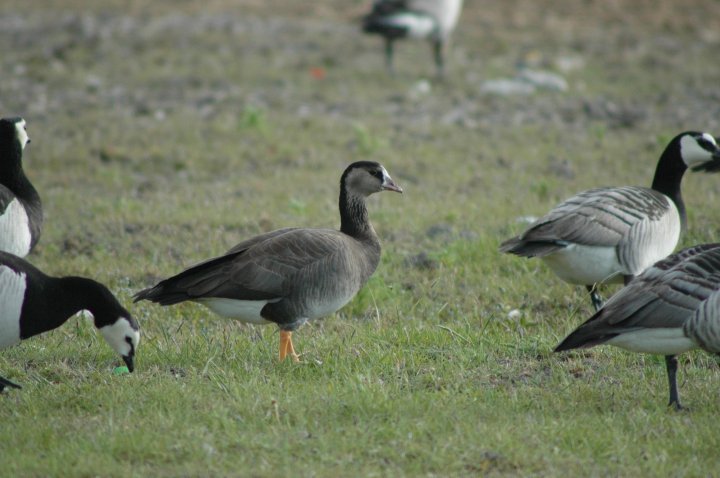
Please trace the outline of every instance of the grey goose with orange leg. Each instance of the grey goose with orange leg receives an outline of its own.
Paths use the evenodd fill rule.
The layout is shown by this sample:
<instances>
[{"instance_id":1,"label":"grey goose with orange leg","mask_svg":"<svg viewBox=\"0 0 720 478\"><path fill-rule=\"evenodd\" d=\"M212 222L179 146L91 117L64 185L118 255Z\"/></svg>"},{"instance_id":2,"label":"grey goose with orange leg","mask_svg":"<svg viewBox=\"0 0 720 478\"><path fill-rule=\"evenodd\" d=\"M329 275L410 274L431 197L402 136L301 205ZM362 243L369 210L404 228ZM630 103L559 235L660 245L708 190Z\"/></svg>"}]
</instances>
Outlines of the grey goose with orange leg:
<instances>
[{"instance_id":1,"label":"grey goose with orange leg","mask_svg":"<svg viewBox=\"0 0 720 478\"><path fill-rule=\"evenodd\" d=\"M203 262L136 294L135 301L148 300L165 306L187 301L200 303L219 315L248 323L259 324L276 323L281 331L279 358L282 362L289 354L293 360L299 361L291 340L292 331L307 321L333 313L350 301L374 272L380 261L381 249L379 240L369 220L365 197L380 191L403 192L381 164L375 162L361 161L349 165L341 176L339 203L341 230L299 228L286 228L262 234L240 243L221 256Z\"/></svg>"}]
</instances>

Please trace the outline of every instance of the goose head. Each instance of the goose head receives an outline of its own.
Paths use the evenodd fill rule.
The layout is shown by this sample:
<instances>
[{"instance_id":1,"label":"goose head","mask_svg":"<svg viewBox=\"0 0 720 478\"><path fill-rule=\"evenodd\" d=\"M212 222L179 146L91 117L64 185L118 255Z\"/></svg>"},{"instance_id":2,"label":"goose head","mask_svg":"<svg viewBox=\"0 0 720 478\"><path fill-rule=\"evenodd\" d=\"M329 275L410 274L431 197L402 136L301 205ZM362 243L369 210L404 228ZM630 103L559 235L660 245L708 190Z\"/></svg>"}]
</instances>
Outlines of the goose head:
<instances>
[{"instance_id":1,"label":"goose head","mask_svg":"<svg viewBox=\"0 0 720 478\"><path fill-rule=\"evenodd\" d=\"M24 119L19 117L15 117L11 118L4 118L0 119L0 141L10 144L15 142L20 146L20 150L23 150L30 141L26 129L26 123Z\"/></svg>"},{"instance_id":2,"label":"goose head","mask_svg":"<svg viewBox=\"0 0 720 478\"><path fill-rule=\"evenodd\" d=\"M98 327L101 333L112 349L121 355L130 372L134 371L134 357L140 338L139 329L137 323L129 313L124 316L117 316L114 322L109 324Z\"/></svg>"},{"instance_id":3,"label":"goose head","mask_svg":"<svg viewBox=\"0 0 720 478\"><path fill-rule=\"evenodd\" d=\"M403 192L402 188L396 184L382 165L376 162L368 161L361 161L350 164L346 169L342 177L341 181L349 195L365 197L377 192L386 191Z\"/></svg>"},{"instance_id":4,"label":"goose head","mask_svg":"<svg viewBox=\"0 0 720 478\"><path fill-rule=\"evenodd\" d=\"M708 133L696 132L688 132L681 134L678 138L680 156L687 167L694 171L715 172L720 170L720 150L714 137Z\"/></svg>"},{"instance_id":5,"label":"goose head","mask_svg":"<svg viewBox=\"0 0 720 478\"><path fill-rule=\"evenodd\" d=\"M134 357L140 338L139 328L138 324L128 311L121 306L113 294L101 284L95 282L96 294L86 308L93 316L95 326L100 332L112 349L122 357L130 372L134 371Z\"/></svg>"}]
</instances>

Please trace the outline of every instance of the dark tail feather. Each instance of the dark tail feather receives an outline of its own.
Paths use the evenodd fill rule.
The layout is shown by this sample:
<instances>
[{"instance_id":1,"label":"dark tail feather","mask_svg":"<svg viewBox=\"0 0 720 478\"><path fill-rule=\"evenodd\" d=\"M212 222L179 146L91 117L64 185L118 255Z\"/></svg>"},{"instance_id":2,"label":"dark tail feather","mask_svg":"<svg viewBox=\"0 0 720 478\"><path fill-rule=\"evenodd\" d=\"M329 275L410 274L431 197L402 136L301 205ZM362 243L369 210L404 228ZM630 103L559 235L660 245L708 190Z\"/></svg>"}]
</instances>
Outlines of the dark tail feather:
<instances>
[{"instance_id":1,"label":"dark tail feather","mask_svg":"<svg viewBox=\"0 0 720 478\"><path fill-rule=\"evenodd\" d=\"M547 242L537 241L527 242L523 240L518 236L505 241L500 245L499 250L502 253L508 253L530 258L531 257L542 257L567 247L563 244L555 242Z\"/></svg>"},{"instance_id":2,"label":"dark tail feather","mask_svg":"<svg viewBox=\"0 0 720 478\"><path fill-rule=\"evenodd\" d=\"M558 352L581 348L587 348L599 345L619 335L619 331L609 331L607 325L604 325L606 313L606 309L600 309L589 319L578 327L561 342L553 351Z\"/></svg>"},{"instance_id":3,"label":"dark tail feather","mask_svg":"<svg viewBox=\"0 0 720 478\"><path fill-rule=\"evenodd\" d=\"M373 17L367 17L363 20L363 24L362 26L363 32L373 34L378 34L388 38L394 39L406 37L408 33L407 27L395 25L384 22L377 18Z\"/></svg>"},{"instance_id":4,"label":"dark tail feather","mask_svg":"<svg viewBox=\"0 0 720 478\"><path fill-rule=\"evenodd\" d=\"M172 285L166 283L174 278L172 278L161 282L155 286L140 291L133 296L133 302L137 302L141 300L147 300L164 306L176 304L190 299L187 293L180 290L171 290Z\"/></svg>"},{"instance_id":5,"label":"dark tail feather","mask_svg":"<svg viewBox=\"0 0 720 478\"><path fill-rule=\"evenodd\" d=\"M234 251L222 256L207 260L189 268L182 272L174 276L164 280L152 287L140 291L133 296L133 301L147 300L164 306L176 304L194 298L188 293L188 289L194 287L204 279L205 273L211 273L213 269L224 264L229 260L243 253L244 249L240 250Z\"/></svg>"},{"instance_id":6,"label":"dark tail feather","mask_svg":"<svg viewBox=\"0 0 720 478\"><path fill-rule=\"evenodd\" d=\"M371 12L362 18L362 28L365 33L376 33L389 38L399 38L407 35L407 28L402 26L394 25L387 22L387 17L407 10L407 6L405 0L387 0L383 1L376 1Z\"/></svg>"}]
</instances>

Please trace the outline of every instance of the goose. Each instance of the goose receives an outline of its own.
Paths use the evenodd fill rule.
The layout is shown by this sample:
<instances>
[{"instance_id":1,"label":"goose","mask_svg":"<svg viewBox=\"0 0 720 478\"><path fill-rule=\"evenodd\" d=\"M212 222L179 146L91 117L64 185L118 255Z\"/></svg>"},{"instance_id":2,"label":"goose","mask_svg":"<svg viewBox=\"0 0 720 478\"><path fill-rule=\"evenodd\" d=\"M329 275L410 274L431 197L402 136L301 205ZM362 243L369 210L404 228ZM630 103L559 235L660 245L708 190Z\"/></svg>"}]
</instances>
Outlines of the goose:
<instances>
[{"instance_id":1,"label":"goose","mask_svg":"<svg viewBox=\"0 0 720 478\"><path fill-rule=\"evenodd\" d=\"M380 191L402 192L383 166L376 162L362 161L350 164L343 173L340 180L339 206L341 230L300 228L285 228L259 235L238 244L221 256L205 261L136 294L133 300L148 300L164 306L190 301L202 304L218 315L253 324L276 323L280 329L279 360L283 361L289 355L296 363L300 360L292 343L292 332L306 322L335 312L351 300L374 272L380 260L381 249L379 240L369 220L365 200L367 196Z\"/></svg>"},{"instance_id":2,"label":"goose","mask_svg":"<svg viewBox=\"0 0 720 478\"><path fill-rule=\"evenodd\" d=\"M393 47L396 40L408 37L412 38L429 39L432 47L438 76L444 76L444 56L450 36L458 21L462 6L462 0L376 0L370 13L364 17L362 26L365 33L382 35L385 41L385 49L386 65L389 72L393 74Z\"/></svg>"},{"instance_id":3,"label":"goose","mask_svg":"<svg viewBox=\"0 0 720 478\"><path fill-rule=\"evenodd\" d=\"M19 343L23 340L59 327L79 311L86 310L92 314L95 325L113 350L121 355L130 372L134 371L134 357L140 338L138 324L127 310L122 307L112 293L103 285L91 279L82 277L52 277L45 274L22 258L5 252L0 252L0 350ZM6 387L21 388L20 386L0 376L0 392Z\"/></svg>"},{"instance_id":4,"label":"goose","mask_svg":"<svg viewBox=\"0 0 720 478\"><path fill-rule=\"evenodd\" d=\"M24 258L37 244L41 231L43 216L40 198L36 190L25 175L22 166L22 159L24 148L30 141L26 129L26 122L20 117L0 119L0 251L5 251Z\"/></svg>"},{"instance_id":5,"label":"goose","mask_svg":"<svg viewBox=\"0 0 720 478\"><path fill-rule=\"evenodd\" d=\"M709 322L707 317L716 312L720 287L720 243L699 245L685 249L662 260L647 269L609 299L601 309L569 335L555 348L555 352L606 344L613 345L634 352L664 355L669 385L669 405L681 410L676 378L678 354L700 347L717 352L718 348L718 321Z\"/></svg>"},{"instance_id":6,"label":"goose","mask_svg":"<svg viewBox=\"0 0 720 478\"><path fill-rule=\"evenodd\" d=\"M686 170L714 172L720 169L720 150L714 138L708 133L690 131L679 134L670 141L659 159L651 188L630 186L597 188L582 192L564 201L534 223L520 235L504 241L500 246L499 251L529 258L539 257L565 282L586 286L596 311L602 307L602 301L596 289L599 283L627 282L655 262L673 252L682 233L686 228L686 212L681 193L681 181Z\"/></svg>"}]
</instances>

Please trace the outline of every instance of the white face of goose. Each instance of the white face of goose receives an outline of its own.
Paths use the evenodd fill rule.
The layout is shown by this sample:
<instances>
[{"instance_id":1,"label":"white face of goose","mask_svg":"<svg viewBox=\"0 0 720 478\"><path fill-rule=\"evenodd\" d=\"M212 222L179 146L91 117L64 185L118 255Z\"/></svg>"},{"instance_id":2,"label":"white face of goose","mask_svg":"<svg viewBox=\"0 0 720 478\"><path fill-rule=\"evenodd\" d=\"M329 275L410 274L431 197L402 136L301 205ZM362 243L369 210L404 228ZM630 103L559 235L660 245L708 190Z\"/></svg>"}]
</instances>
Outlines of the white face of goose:
<instances>
[{"instance_id":1,"label":"white face of goose","mask_svg":"<svg viewBox=\"0 0 720 478\"><path fill-rule=\"evenodd\" d=\"M104 326L99 329L105 339L111 347L114 350L122 356L131 373L134 367L134 355L140 339L139 331L133 328L130 321L127 318L121 317L113 324Z\"/></svg>"},{"instance_id":2,"label":"white face of goose","mask_svg":"<svg viewBox=\"0 0 720 478\"><path fill-rule=\"evenodd\" d=\"M682 137L680 141L680 150L682 159L688 167L692 167L701 165L719 157L720 155L716 141L713 136L707 133L699 134L687 134Z\"/></svg>"},{"instance_id":3,"label":"white face of goose","mask_svg":"<svg viewBox=\"0 0 720 478\"><path fill-rule=\"evenodd\" d=\"M16 133L17 138L20 144L23 151L25 147L30 141L28 135L26 131L26 124L25 120L21 120L15 123Z\"/></svg>"}]
</instances>

